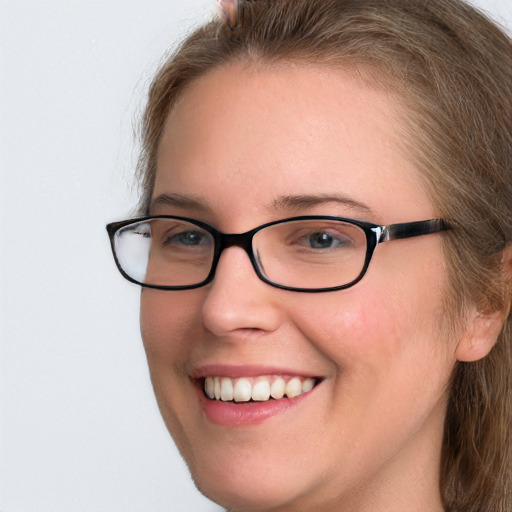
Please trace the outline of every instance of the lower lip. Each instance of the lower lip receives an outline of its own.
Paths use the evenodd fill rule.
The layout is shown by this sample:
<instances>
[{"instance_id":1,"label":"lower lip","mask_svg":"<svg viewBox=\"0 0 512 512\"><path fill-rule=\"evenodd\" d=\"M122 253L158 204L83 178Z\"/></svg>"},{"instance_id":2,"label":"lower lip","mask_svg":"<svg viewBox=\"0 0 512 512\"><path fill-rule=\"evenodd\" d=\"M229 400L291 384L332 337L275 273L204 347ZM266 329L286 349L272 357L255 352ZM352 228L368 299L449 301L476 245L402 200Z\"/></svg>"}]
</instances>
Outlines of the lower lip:
<instances>
[{"instance_id":1,"label":"lower lip","mask_svg":"<svg viewBox=\"0 0 512 512\"><path fill-rule=\"evenodd\" d=\"M260 424L266 420L283 413L297 406L309 396L315 389L296 397L292 398L285 398L278 400L271 400L264 402L248 402L238 403L207 399L201 389L199 396L200 405L209 420L218 425L231 428L252 426Z\"/></svg>"}]
</instances>

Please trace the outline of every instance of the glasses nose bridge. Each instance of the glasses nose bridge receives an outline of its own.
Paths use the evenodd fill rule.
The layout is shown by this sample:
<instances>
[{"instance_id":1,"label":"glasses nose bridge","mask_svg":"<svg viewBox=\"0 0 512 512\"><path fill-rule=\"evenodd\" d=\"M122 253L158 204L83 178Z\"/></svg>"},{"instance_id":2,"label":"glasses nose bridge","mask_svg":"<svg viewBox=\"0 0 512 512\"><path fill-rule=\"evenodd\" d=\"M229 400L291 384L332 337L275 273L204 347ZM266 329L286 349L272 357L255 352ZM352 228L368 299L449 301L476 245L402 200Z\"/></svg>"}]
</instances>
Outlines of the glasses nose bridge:
<instances>
[{"instance_id":1,"label":"glasses nose bridge","mask_svg":"<svg viewBox=\"0 0 512 512\"><path fill-rule=\"evenodd\" d=\"M216 237L216 250L212 264L211 274L210 272L211 279L215 275L220 258L224 250L231 247L240 247L245 251L253 267L255 267L254 257L252 251L252 241L254 230L244 233L228 234L217 232ZM257 270L255 269L257 274L258 274Z\"/></svg>"},{"instance_id":2,"label":"glasses nose bridge","mask_svg":"<svg viewBox=\"0 0 512 512\"><path fill-rule=\"evenodd\" d=\"M247 254L252 262L252 242L253 232L252 231L244 233L227 234L221 233L219 237L219 245L218 256L219 258L223 250L232 247L239 247L243 249Z\"/></svg>"}]
</instances>

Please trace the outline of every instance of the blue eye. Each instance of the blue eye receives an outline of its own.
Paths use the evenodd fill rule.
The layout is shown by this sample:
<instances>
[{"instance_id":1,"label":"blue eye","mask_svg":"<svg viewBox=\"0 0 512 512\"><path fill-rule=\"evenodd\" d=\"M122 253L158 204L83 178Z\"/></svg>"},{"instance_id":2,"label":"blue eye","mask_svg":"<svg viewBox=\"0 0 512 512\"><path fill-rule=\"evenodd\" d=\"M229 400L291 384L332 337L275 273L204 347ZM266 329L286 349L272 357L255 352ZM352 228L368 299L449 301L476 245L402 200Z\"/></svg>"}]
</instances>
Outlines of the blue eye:
<instances>
[{"instance_id":1,"label":"blue eye","mask_svg":"<svg viewBox=\"0 0 512 512\"><path fill-rule=\"evenodd\" d=\"M309 236L309 241L311 248L323 249L332 248L335 241L332 236L325 233L315 233Z\"/></svg>"},{"instance_id":2,"label":"blue eye","mask_svg":"<svg viewBox=\"0 0 512 512\"><path fill-rule=\"evenodd\" d=\"M176 234L170 237L163 242L166 244L179 244L187 246L195 246L206 245L209 241L207 236L203 233L196 231L184 231L184 232Z\"/></svg>"},{"instance_id":3,"label":"blue eye","mask_svg":"<svg viewBox=\"0 0 512 512\"><path fill-rule=\"evenodd\" d=\"M310 248L317 249L331 249L335 248L349 245L349 238L340 234L340 236L336 237L325 232L317 232L310 235L308 240Z\"/></svg>"}]
</instances>

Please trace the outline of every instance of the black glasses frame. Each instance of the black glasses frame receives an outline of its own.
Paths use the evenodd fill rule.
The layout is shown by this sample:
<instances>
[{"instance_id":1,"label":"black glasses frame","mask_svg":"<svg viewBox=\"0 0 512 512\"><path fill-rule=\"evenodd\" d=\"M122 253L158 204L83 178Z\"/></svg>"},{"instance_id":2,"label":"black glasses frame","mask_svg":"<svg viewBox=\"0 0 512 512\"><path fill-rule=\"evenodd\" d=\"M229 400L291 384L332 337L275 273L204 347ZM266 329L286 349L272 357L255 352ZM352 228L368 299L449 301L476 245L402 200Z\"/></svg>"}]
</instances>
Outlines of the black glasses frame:
<instances>
[{"instance_id":1,"label":"black glasses frame","mask_svg":"<svg viewBox=\"0 0 512 512\"><path fill-rule=\"evenodd\" d=\"M263 282L280 289L292 291L313 293L339 290L348 288L354 285L364 277L376 247L380 243L400 239L410 238L452 229L445 219L435 219L387 225L379 225L365 221L343 217L315 215L311 216L300 216L283 219L263 224L243 233L226 234L219 231L209 224L190 218L178 216L158 215L160 216L144 216L132 219L111 223L106 226L109 237L114 258L119 271L127 280L144 287L165 290L183 290L199 288L213 281L220 257L224 249L235 246L241 248L246 252L257 275ZM363 230L366 236L367 244L364 265L359 275L349 283L332 287L316 288L304 288L285 286L268 279L261 271L256 260L252 246L253 237L260 231L274 225L301 220L323 220L338 221L357 226ZM214 240L214 251L210 273L203 281L193 285L167 286L155 285L139 282L128 275L121 266L117 257L115 247L115 235L118 230L132 224L147 221L153 219L173 219L188 222L210 233Z\"/></svg>"}]
</instances>

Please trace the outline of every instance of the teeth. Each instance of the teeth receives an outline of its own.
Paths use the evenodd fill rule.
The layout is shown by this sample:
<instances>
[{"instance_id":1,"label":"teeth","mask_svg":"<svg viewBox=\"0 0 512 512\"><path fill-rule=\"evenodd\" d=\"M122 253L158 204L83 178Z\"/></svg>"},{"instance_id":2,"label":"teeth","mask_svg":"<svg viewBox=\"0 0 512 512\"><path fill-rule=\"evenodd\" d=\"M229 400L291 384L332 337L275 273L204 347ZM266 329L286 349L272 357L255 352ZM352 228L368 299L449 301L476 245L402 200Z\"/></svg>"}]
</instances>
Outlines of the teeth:
<instances>
[{"instance_id":1,"label":"teeth","mask_svg":"<svg viewBox=\"0 0 512 512\"><path fill-rule=\"evenodd\" d=\"M214 379L210 378L206 378L208 379L205 379L204 389L206 394L210 399L214 399L215 398L214 387Z\"/></svg>"},{"instance_id":2,"label":"teeth","mask_svg":"<svg viewBox=\"0 0 512 512\"><path fill-rule=\"evenodd\" d=\"M252 390L252 399L255 401L268 401L270 397L270 383L266 380L261 380L253 385Z\"/></svg>"},{"instance_id":3,"label":"teeth","mask_svg":"<svg viewBox=\"0 0 512 512\"><path fill-rule=\"evenodd\" d=\"M206 377L204 380L204 391L208 398L223 401L247 402L251 400L260 402L267 401L271 398L278 400L284 397L291 398L296 397L311 390L315 384L315 379L311 378L306 378L294 377L287 380L281 376L275 377L263 376L255 378L243 378L233 379L226 377Z\"/></svg>"},{"instance_id":4,"label":"teeth","mask_svg":"<svg viewBox=\"0 0 512 512\"><path fill-rule=\"evenodd\" d=\"M310 378L306 379L302 382L302 393L305 393L310 391L314 386L314 379Z\"/></svg>"},{"instance_id":5,"label":"teeth","mask_svg":"<svg viewBox=\"0 0 512 512\"><path fill-rule=\"evenodd\" d=\"M273 399L280 399L284 397L286 384L283 378L282 377L278 377L272 384L270 388L270 393Z\"/></svg>"},{"instance_id":6,"label":"teeth","mask_svg":"<svg viewBox=\"0 0 512 512\"><path fill-rule=\"evenodd\" d=\"M221 387L220 392L220 397L222 401L229 401L233 400L233 384L231 379L229 378L222 378L220 384Z\"/></svg>"},{"instance_id":7,"label":"teeth","mask_svg":"<svg viewBox=\"0 0 512 512\"><path fill-rule=\"evenodd\" d=\"M234 400L237 402L246 402L251 399L252 391L252 386L248 379L240 378L236 383L234 387ZM204 381L206 382L209 378Z\"/></svg>"},{"instance_id":8,"label":"teeth","mask_svg":"<svg viewBox=\"0 0 512 512\"><path fill-rule=\"evenodd\" d=\"M214 380L214 396L216 400L219 400L221 397L221 392L220 379L217 377L215 377Z\"/></svg>"},{"instance_id":9,"label":"teeth","mask_svg":"<svg viewBox=\"0 0 512 512\"><path fill-rule=\"evenodd\" d=\"M302 384L299 378L297 377L293 377L286 385L285 392L288 398L289 397L290 398L298 396L302 393Z\"/></svg>"}]
</instances>

